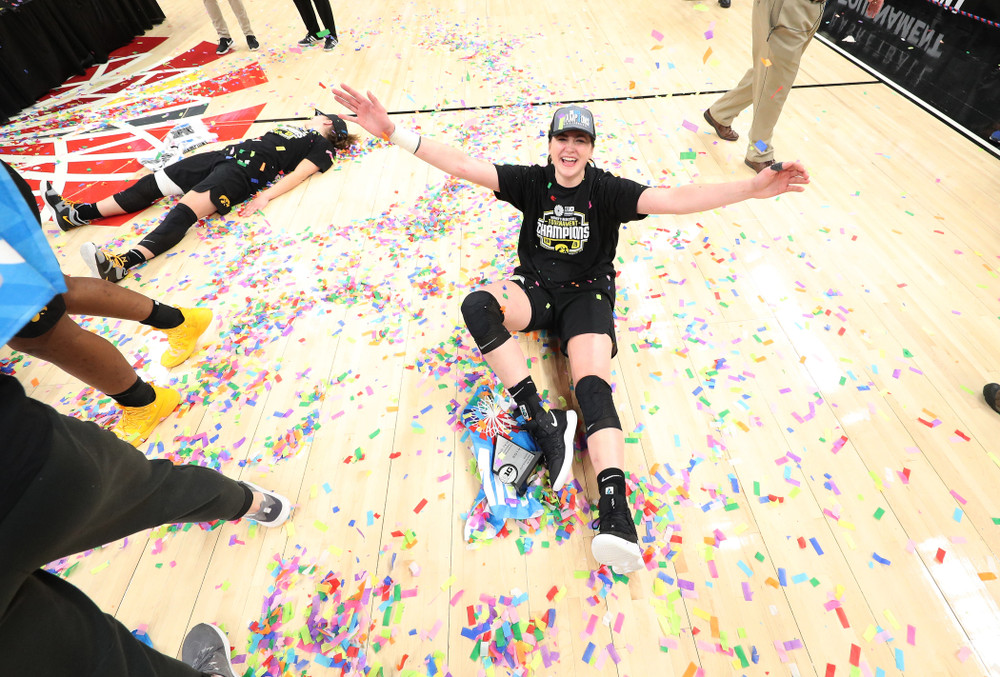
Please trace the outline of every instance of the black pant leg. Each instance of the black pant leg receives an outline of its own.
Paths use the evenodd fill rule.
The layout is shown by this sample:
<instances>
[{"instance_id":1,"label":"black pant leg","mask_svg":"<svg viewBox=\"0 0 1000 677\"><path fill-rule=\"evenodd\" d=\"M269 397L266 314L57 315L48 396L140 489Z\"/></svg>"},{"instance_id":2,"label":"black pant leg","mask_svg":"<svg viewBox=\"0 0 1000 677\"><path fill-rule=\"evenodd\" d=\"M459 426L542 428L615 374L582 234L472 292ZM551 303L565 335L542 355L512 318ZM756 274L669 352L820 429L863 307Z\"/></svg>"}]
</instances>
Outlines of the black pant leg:
<instances>
[{"instance_id":1,"label":"black pant leg","mask_svg":"<svg viewBox=\"0 0 1000 677\"><path fill-rule=\"evenodd\" d=\"M124 626L102 613L88 597L72 585L38 568L47 562L119 539L135 532L164 523L232 519L245 514L253 497L247 488L213 470L195 466L175 466L167 460L148 460L141 452L94 424L67 417L46 406L43 410L43 423L52 429L49 458L10 511L0 521L0 663L3 674L22 675L118 677L145 675L153 677L190 677L200 674L179 662L153 651L134 638Z\"/></svg>"},{"instance_id":2,"label":"black pant leg","mask_svg":"<svg viewBox=\"0 0 1000 677\"><path fill-rule=\"evenodd\" d=\"M6 611L0 615L0 654L5 675L41 675L51 677L203 677L202 673L173 658L153 650L132 636L128 629L111 616L105 614L78 588L47 572L38 569L24 580Z\"/></svg>"},{"instance_id":3,"label":"black pant leg","mask_svg":"<svg viewBox=\"0 0 1000 677\"><path fill-rule=\"evenodd\" d=\"M165 459L149 460L143 453L91 422L85 422L60 414L50 407L45 408L52 436L50 457L0 526L0 610L4 609L3 584L9 572L18 571L24 576L50 561L112 542L139 531L163 524L238 519L249 507L253 495L245 486L211 469L191 465L177 466Z\"/></svg>"},{"instance_id":4,"label":"black pant leg","mask_svg":"<svg viewBox=\"0 0 1000 677\"><path fill-rule=\"evenodd\" d=\"M332 10L330 0L314 0L315 2L317 12L326 29L329 30L332 37L337 38L337 33Z\"/></svg>"},{"instance_id":5,"label":"black pant leg","mask_svg":"<svg viewBox=\"0 0 1000 677\"><path fill-rule=\"evenodd\" d=\"M320 30L312 4L312 0L294 0L294 3L309 33L314 35L320 32Z\"/></svg>"}]
</instances>

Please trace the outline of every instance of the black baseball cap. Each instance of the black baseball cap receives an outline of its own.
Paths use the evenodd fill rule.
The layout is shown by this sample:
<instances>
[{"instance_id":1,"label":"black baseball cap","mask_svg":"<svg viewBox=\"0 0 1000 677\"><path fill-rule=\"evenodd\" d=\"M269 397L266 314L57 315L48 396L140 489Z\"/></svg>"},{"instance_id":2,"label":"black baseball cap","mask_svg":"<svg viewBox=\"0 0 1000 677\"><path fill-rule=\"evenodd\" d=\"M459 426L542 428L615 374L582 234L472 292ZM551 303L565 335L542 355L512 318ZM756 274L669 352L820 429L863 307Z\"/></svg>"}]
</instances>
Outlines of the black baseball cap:
<instances>
[{"instance_id":1,"label":"black baseball cap","mask_svg":"<svg viewBox=\"0 0 1000 677\"><path fill-rule=\"evenodd\" d=\"M572 130L582 131L590 135L592 139L596 139L596 130L593 115L588 109L578 106L571 105L557 109L552 118L549 131L549 137Z\"/></svg>"},{"instance_id":2,"label":"black baseball cap","mask_svg":"<svg viewBox=\"0 0 1000 677\"><path fill-rule=\"evenodd\" d=\"M314 109L315 115L324 116L331 120L333 124L333 128L336 136L339 137L347 136L349 134L346 122L337 115L325 113L318 109Z\"/></svg>"}]
</instances>

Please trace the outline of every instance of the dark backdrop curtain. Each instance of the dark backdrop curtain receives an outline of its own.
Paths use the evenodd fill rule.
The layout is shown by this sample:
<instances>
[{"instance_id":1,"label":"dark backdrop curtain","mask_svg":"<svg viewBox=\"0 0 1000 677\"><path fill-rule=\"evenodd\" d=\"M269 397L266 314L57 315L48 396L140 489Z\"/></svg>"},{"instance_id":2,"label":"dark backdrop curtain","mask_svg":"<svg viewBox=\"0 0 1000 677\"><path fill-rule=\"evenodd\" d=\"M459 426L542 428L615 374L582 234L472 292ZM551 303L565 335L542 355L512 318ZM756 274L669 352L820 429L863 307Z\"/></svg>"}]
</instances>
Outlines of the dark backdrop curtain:
<instances>
[{"instance_id":1,"label":"dark backdrop curtain","mask_svg":"<svg viewBox=\"0 0 1000 677\"><path fill-rule=\"evenodd\" d=\"M0 0L0 121L32 104L51 89L72 76L83 74L89 66L107 61L108 54L162 21L165 17L155 0L29 0L22 2L15 0Z\"/></svg>"}]
</instances>

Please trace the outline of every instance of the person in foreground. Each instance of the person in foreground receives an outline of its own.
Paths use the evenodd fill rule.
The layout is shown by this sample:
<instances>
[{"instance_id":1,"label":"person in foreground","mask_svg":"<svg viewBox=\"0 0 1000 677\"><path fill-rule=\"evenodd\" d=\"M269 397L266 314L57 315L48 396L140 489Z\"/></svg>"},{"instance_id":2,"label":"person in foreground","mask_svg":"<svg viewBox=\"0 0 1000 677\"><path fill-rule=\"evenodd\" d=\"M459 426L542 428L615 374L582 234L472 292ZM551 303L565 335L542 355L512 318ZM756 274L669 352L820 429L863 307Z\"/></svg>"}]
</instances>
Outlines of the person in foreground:
<instances>
[{"instance_id":1,"label":"person in foreground","mask_svg":"<svg viewBox=\"0 0 1000 677\"><path fill-rule=\"evenodd\" d=\"M240 214L245 216L263 208L273 199L293 189L317 172L324 172L331 167L336 153L350 148L358 137L349 133L342 119L317 112L304 126L279 126L260 137L243 141L220 150L195 154L150 175L146 175L123 191L94 203L73 204L63 199L48 182L42 184L42 196L52 211L56 222L64 231L83 226L98 218L141 211L168 195L182 195L181 199L167 214L163 221L134 247L120 254L110 254L93 243L85 243L80 250L93 275L114 282L122 280L131 269L176 246L197 221L214 213L225 216L238 204L255 195L254 199L241 209Z\"/></svg>"},{"instance_id":2,"label":"person in foreground","mask_svg":"<svg viewBox=\"0 0 1000 677\"><path fill-rule=\"evenodd\" d=\"M293 506L287 498L249 483L232 480L211 469L194 465L175 465L167 459L152 459L94 423L79 421L29 397L15 378L0 374L0 430L4 430L5 442L0 448L0 576L0 653L3 657L4 674L21 675L118 677L142 675L188 677L208 674L235 677L225 636L216 627L204 624L194 627L184 642L182 662L158 652L138 640L115 617L103 613L90 598L72 584L42 568L48 562L107 544L142 530L168 523L250 519L266 527L277 527L286 521Z\"/></svg>"},{"instance_id":3,"label":"person in foreground","mask_svg":"<svg viewBox=\"0 0 1000 677\"><path fill-rule=\"evenodd\" d=\"M524 214L518 242L519 264L510 279L491 283L467 295L461 308L466 325L486 361L513 398L525 420L528 431L541 448L553 490L559 491L570 478L576 412L545 408L530 375L523 352L509 332L549 329L561 340L569 365L599 488L597 533L591 545L595 559L623 574L642 565L638 537L628 506L624 466L624 436L611 392L611 360L617 352L614 328L615 274L613 263L621 224L653 214L684 214L712 209L751 198L765 198L803 190L810 177L800 162L779 163L753 179L723 184L653 188L615 176L592 165L597 131L591 111L574 105L556 109L549 128L548 161L545 166L496 165L396 126L376 97L342 85L333 94L353 115L346 117L374 135L385 138L446 173L489 189Z\"/></svg>"}]
</instances>

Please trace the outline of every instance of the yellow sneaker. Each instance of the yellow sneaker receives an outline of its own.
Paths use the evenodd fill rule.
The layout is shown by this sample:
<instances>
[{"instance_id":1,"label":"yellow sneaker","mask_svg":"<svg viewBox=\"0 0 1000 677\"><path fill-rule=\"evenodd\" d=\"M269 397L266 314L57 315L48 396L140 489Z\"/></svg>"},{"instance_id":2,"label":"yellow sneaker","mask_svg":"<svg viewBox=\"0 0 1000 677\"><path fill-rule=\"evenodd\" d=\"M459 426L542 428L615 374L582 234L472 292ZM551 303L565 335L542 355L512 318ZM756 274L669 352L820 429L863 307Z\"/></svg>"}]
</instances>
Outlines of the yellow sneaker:
<instances>
[{"instance_id":1,"label":"yellow sneaker","mask_svg":"<svg viewBox=\"0 0 1000 677\"><path fill-rule=\"evenodd\" d=\"M183 363L193 352L198 339L212 321L213 315L211 309L201 308L178 308L184 316L184 322L175 328L158 330L166 334L170 345L161 358L161 364L168 369Z\"/></svg>"},{"instance_id":2,"label":"yellow sneaker","mask_svg":"<svg viewBox=\"0 0 1000 677\"><path fill-rule=\"evenodd\" d=\"M151 404L140 407L120 407L124 413L112 430L122 440L137 446L144 442L154 428L176 408L180 401L180 394L175 390L152 386L157 396Z\"/></svg>"}]
</instances>

